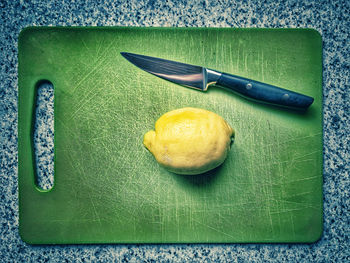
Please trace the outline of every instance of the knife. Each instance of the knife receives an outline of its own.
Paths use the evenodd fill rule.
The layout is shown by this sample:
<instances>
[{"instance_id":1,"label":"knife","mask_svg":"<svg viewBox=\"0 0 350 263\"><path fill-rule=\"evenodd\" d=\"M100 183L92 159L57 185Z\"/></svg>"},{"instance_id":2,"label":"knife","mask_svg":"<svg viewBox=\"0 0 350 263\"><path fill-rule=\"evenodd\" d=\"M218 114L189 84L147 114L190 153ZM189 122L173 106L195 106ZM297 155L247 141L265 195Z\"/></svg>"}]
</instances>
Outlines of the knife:
<instances>
[{"instance_id":1,"label":"knife","mask_svg":"<svg viewBox=\"0 0 350 263\"><path fill-rule=\"evenodd\" d=\"M252 99L260 102L301 110L305 110L313 103L314 99L308 96L285 89L261 82L235 75L221 72L203 67L159 58L136 54L125 52L121 52L121 55L134 65L149 73L161 78L180 85L196 89L203 91L207 90L209 86L213 85L228 89L237 93L249 99Z\"/></svg>"}]
</instances>

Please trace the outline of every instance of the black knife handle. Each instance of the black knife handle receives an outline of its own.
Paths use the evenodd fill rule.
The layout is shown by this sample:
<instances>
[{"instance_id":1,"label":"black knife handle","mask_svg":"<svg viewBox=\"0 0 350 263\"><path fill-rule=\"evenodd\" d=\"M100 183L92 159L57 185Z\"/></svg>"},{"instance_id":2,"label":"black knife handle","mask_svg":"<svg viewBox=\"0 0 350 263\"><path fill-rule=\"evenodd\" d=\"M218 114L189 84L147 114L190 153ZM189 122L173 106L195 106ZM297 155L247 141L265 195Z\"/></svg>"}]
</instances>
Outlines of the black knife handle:
<instances>
[{"instance_id":1,"label":"black knife handle","mask_svg":"<svg viewBox=\"0 0 350 263\"><path fill-rule=\"evenodd\" d=\"M303 110L305 110L313 103L314 99L311 97L288 90L264 83L229 74L225 73L222 73L221 77L217 80L216 85L230 89L246 97L263 102L281 106Z\"/></svg>"}]
</instances>

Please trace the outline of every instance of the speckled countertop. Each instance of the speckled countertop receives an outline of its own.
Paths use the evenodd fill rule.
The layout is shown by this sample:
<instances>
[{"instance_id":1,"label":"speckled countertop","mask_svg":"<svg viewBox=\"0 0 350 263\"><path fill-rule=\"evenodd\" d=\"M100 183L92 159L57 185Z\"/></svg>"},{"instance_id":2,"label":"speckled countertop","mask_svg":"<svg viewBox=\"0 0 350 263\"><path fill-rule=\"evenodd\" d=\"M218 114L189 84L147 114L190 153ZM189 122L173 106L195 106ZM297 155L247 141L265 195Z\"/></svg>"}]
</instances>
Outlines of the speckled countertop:
<instances>
[{"instance_id":1,"label":"speckled countertop","mask_svg":"<svg viewBox=\"0 0 350 263\"><path fill-rule=\"evenodd\" d=\"M97 1L6 1L0 1L0 71L0 113L1 119L0 134L0 256L4 262L156 262L229 262L350 262L349 236L350 232L350 203L349 199L350 143L349 137L350 123L349 61L350 5L349 1L212 1L162 1L158 0L140 1L106 1L102 4ZM322 34L324 49L323 77L324 111L324 230L321 240L313 244L231 244L127 245L78 245L56 246L31 246L22 241L18 233L17 143L17 44L19 31L29 25L54 25L67 26L72 25L95 26L176 26L217 27L304 27L317 29Z\"/></svg>"}]
</instances>

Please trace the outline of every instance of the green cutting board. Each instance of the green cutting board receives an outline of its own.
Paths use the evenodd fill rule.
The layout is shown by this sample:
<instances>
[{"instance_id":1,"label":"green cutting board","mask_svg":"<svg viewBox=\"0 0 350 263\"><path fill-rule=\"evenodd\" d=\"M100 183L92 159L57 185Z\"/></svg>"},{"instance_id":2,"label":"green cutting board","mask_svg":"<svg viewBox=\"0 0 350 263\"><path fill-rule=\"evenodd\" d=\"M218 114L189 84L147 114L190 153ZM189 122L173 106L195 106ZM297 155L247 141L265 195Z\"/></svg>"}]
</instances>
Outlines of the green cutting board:
<instances>
[{"instance_id":1,"label":"green cutting board","mask_svg":"<svg viewBox=\"0 0 350 263\"><path fill-rule=\"evenodd\" d=\"M19 37L19 194L20 234L24 241L35 244L57 243L159 243L284 242L313 242L320 238L322 230L322 40L317 31L306 29L159 28L89 27L85 28L30 27L23 30ZM152 128L161 115L171 110L188 106L206 109L221 115L236 130L236 140L224 164L211 172L196 176L175 175L160 167L142 143L144 134ZM158 78L137 68L120 55L121 51L143 54L202 66L272 84L314 97L315 101L306 113L299 113L250 101L226 90L214 87L205 92L185 88ZM41 80L51 81L54 87L54 187L46 192L36 185L32 133L36 89Z\"/></svg>"}]
</instances>

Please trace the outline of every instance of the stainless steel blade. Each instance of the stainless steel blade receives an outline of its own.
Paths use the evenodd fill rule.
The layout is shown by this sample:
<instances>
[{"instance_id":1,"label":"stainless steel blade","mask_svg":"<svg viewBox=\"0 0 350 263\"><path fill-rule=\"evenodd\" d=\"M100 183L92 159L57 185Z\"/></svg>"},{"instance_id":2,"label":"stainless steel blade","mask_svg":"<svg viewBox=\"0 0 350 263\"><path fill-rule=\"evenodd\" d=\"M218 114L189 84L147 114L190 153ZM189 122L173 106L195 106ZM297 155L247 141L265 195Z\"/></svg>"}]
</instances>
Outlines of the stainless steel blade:
<instances>
[{"instance_id":1,"label":"stainless steel blade","mask_svg":"<svg viewBox=\"0 0 350 263\"><path fill-rule=\"evenodd\" d=\"M124 52L120 54L130 62L143 70L161 78L184 86L201 90L206 90L210 84L215 84L221 75L221 73L198 66L183 63L154 57L147 56Z\"/></svg>"}]
</instances>

